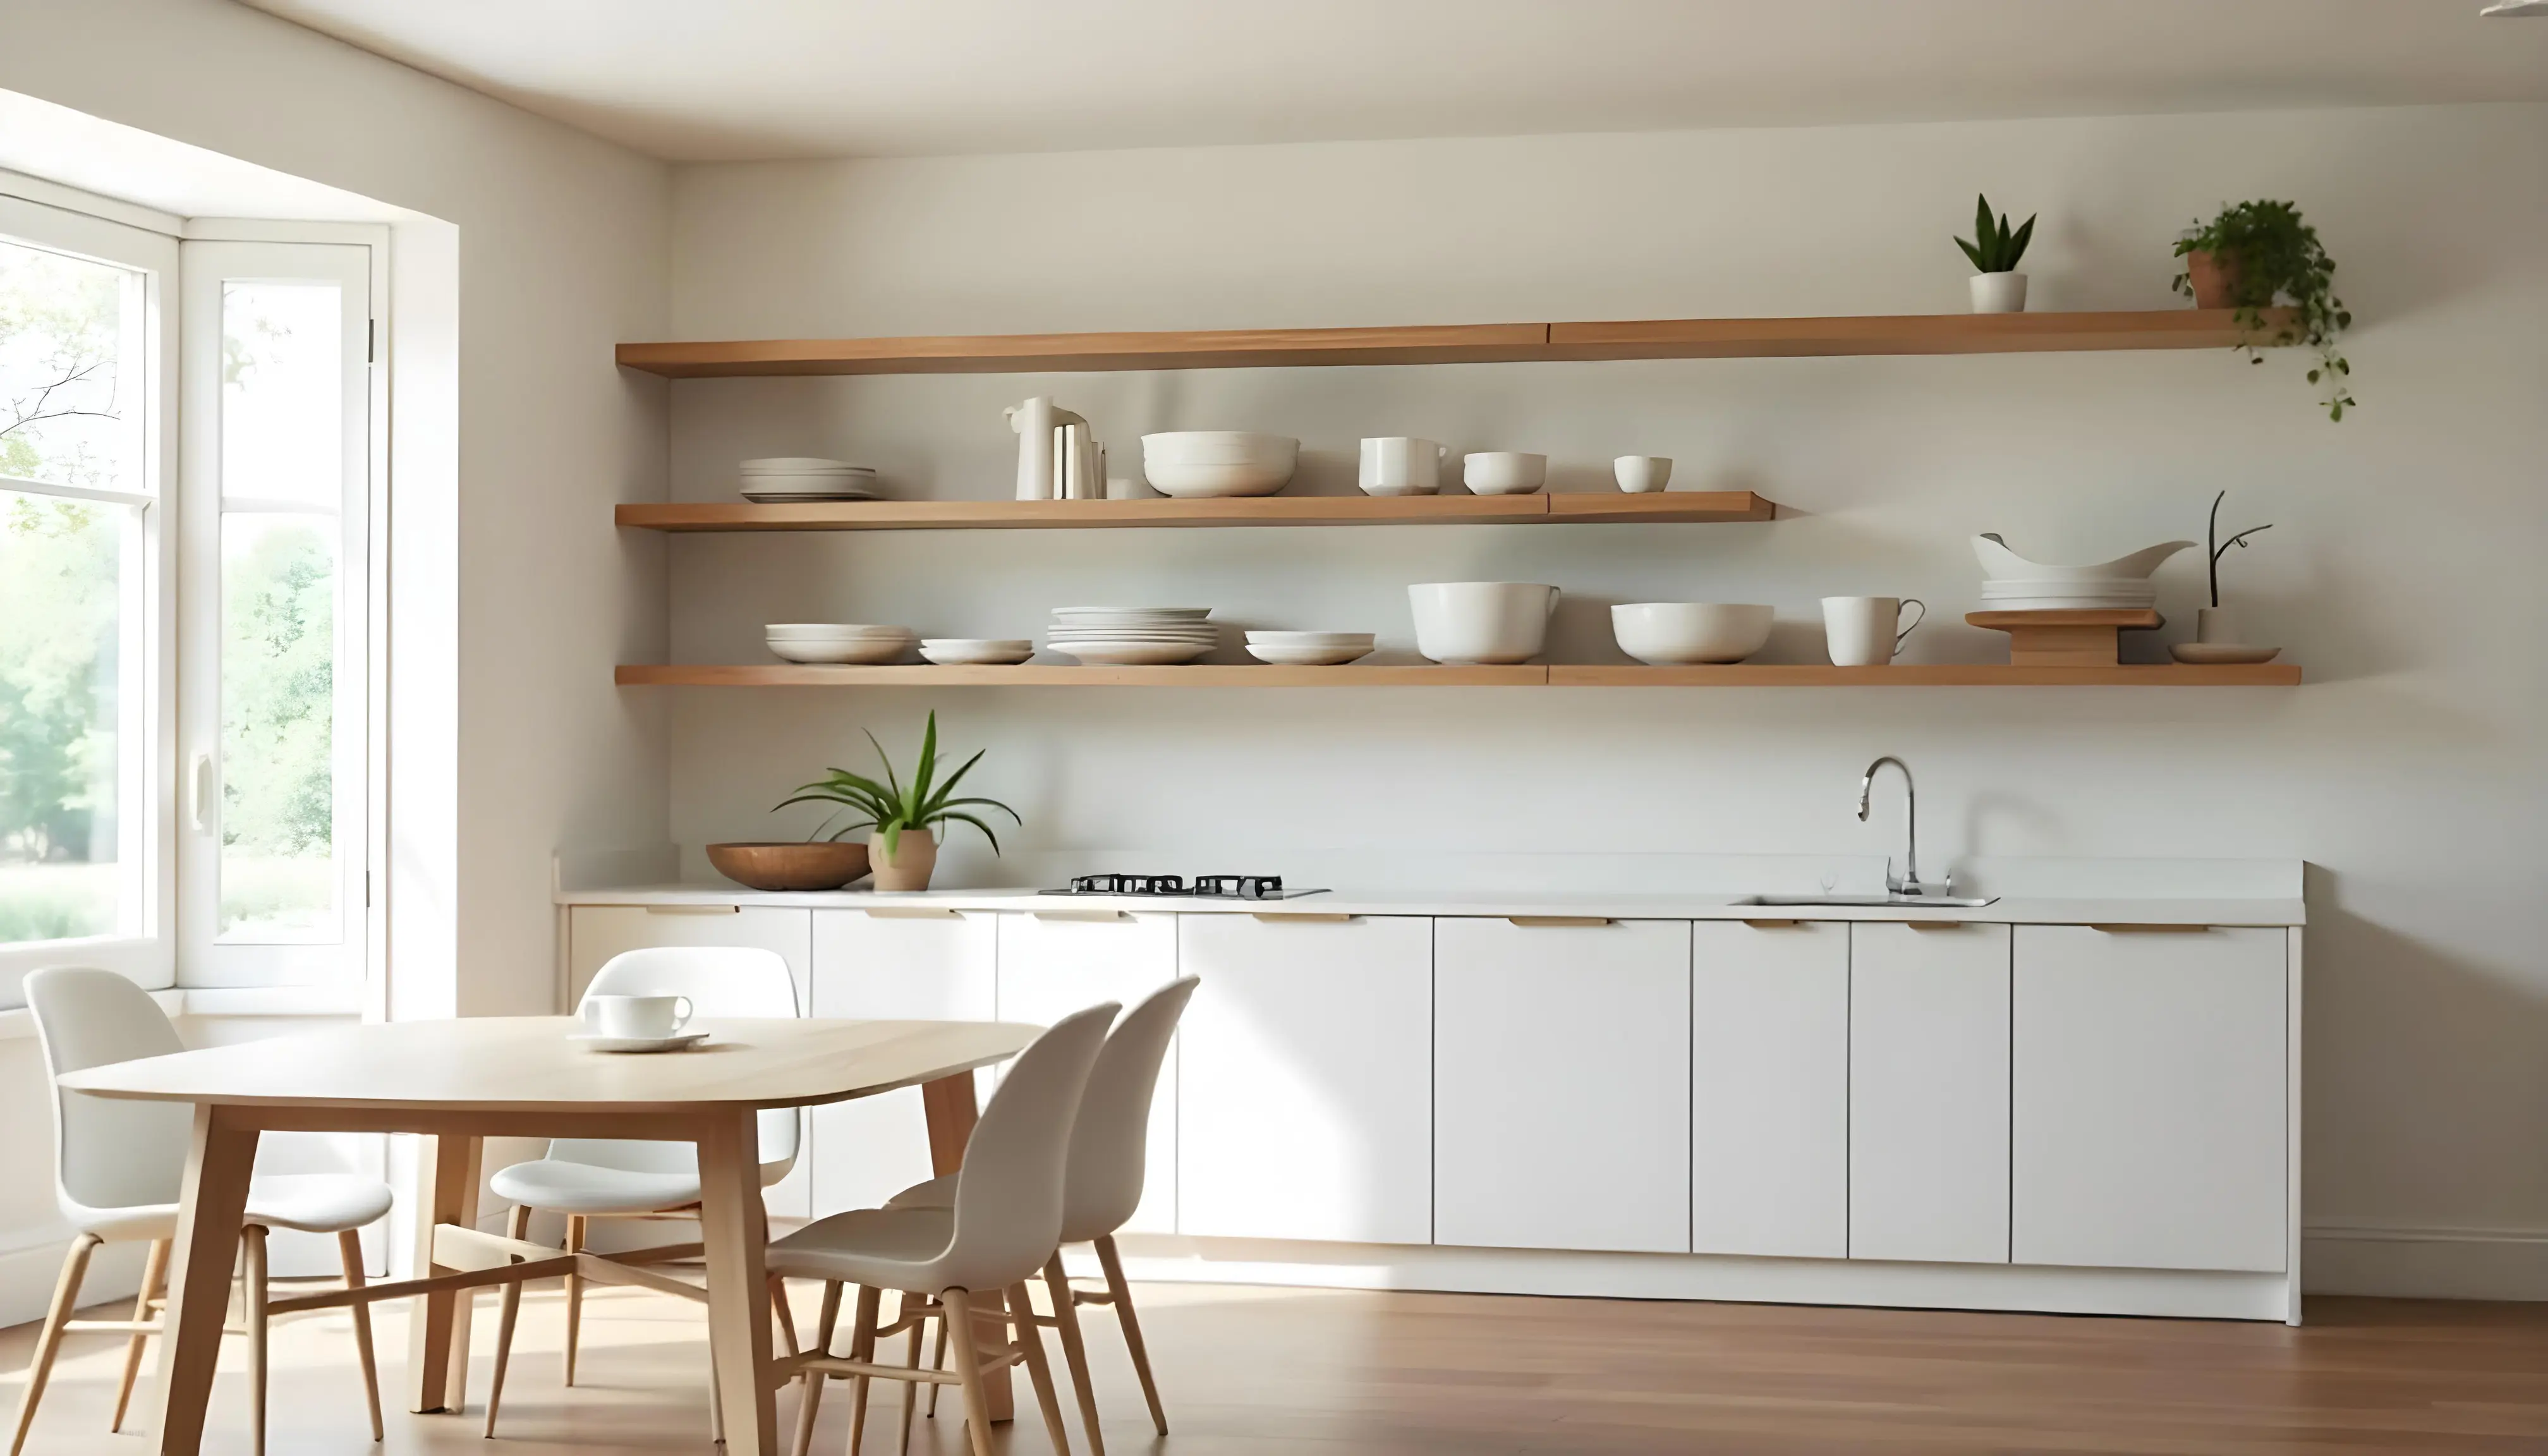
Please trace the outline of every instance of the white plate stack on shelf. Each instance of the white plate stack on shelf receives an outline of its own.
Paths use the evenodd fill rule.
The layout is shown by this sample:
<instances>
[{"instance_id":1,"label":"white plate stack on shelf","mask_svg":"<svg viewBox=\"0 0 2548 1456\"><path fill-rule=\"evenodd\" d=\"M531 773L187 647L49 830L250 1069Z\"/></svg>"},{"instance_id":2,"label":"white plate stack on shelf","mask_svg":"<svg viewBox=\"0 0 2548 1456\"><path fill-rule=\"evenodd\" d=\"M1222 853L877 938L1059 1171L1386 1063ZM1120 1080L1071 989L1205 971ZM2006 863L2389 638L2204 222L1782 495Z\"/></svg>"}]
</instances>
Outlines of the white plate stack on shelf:
<instances>
[{"instance_id":1,"label":"white plate stack on shelf","mask_svg":"<svg viewBox=\"0 0 2548 1456\"><path fill-rule=\"evenodd\" d=\"M2171 555L2194 544L2184 541L2162 543L2111 561L2090 565L2060 565L2037 562L2017 555L1996 532L1972 537L1972 544L1984 574L1981 602L1986 609L2004 611L2090 610L2099 611L2146 611L2156 608L2157 589L2151 574Z\"/></svg>"},{"instance_id":2,"label":"white plate stack on shelf","mask_svg":"<svg viewBox=\"0 0 2548 1456\"><path fill-rule=\"evenodd\" d=\"M1054 608L1047 636L1046 647L1090 665L1121 666L1159 666L1191 663L1219 645L1219 629L1207 619L1212 608L1081 606Z\"/></svg>"},{"instance_id":3,"label":"white plate stack on shelf","mask_svg":"<svg viewBox=\"0 0 2548 1456\"><path fill-rule=\"evenodd\" d=\"M773 654L794 663L871 665L892 663L907 654L919 641L915 631L903 626L861 624L798 623L766 625L766 641Z\"/></svg>"},{"instance_id":4,"label":"white plate stack on shelf","mask_svg":"<svg viewBox=\"0 0 2548 1456\"><path fill-rule=\"evenodd\" d=\"M1281 666L1334 666L1353 662L1375 651L1377 634L1363 632L1254 630L1246 632L1246 651L1261 662Z\"/></svg>"},{"instance_id":5,"label":"white plate stack on shelf","mask_svg":"<svg viewBox=\"0 0 2548 1456\"><path fill-rule=\"evenodd\" d=\"M876 473L872 467L814 457L777 457L748 460L740 463L741 495L757 503L790 503L819 501L879 500Z\"/></svg>"}]
</instances>

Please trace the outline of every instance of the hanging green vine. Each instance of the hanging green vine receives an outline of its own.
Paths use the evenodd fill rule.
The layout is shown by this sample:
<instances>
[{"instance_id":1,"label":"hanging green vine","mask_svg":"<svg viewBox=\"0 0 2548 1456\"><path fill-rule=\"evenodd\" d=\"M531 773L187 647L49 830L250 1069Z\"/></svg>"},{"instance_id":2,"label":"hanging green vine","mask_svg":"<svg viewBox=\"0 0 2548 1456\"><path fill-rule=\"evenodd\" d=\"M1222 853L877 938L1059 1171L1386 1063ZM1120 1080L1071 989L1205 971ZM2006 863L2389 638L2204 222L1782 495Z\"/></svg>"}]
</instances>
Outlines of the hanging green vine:
<instances>
[{"instance_id":1,"label":"hanging green vine","mask_svg":"<svg viewBox=\"0 0 2548 1456\"><path fill-rule=\"evenodd\" d=\"M2229 205L2208 224L2198 220L2176 242L2174 252L2179 259L2200 251L2221 262L2237 322L2246 336L2239 345L2253 363L2263 362L2258 345L2303 345L2316 351L2320 360L2307 372L2307 380L2325 389L2322 401L2332 421L2356 405L2349 388L2350 365L2337 347L2337 338L2353 318L2331 287L2335 264L2294 203L2267 200ZM2189 271L2180 271L2171 284L2177 293L2193 295ZM2280 304L2292 310L2287 318L2269 322L2262 311Z\"/></svg>"}]
</instances>

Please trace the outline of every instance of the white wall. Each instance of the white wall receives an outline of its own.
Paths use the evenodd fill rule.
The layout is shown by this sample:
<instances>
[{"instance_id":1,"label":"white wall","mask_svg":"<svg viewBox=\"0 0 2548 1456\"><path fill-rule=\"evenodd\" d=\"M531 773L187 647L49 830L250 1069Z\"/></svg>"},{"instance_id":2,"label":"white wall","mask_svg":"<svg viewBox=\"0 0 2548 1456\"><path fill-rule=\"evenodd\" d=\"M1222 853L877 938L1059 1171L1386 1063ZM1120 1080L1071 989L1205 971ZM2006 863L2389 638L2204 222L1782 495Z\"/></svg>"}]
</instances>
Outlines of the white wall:
<instances>
[{"instance_id":1,"label":"white wall","mask_svg":"<svg viewBox=\"0 0 2548 1456\"><path fill-rule=\"evenodd\" d=\"M909 494L1003 497L1013 454L997 407L1046 391L1092 417L1125 463L1143 429L1239 426L1302 436L1304 490L1348 490L1358 435L1425 433L1463 447L1548 450L1563 486L1592 486L1618 452L1672 454L1679 484L1752 486L1794 509L1793 519L1744 526L685 537L672 544L672 661L763 662L757 623L805 618L908 622L933 635L1039 635L1044 607L1072 600L1191 601L1246 624L1375 628L1407 650L1406 582L1497 576L1561 584L1560 658L1613 661L1603 603L1657 597L1776 601L1775 660L1811 660L1822 593L1900 592L1938 608L1912 659L1989 659L2005 640L1960 625L1979 601L1967 535L1993 529L2037 559L2086 561L2201 530L2213 491L2230 488L2227 521L2277 525L2225 567L2235 601L2312 676L2299 691L2011 689L1668 691L673 691L673 835L687 848L801 827L762 811L824 765L864 761L864 725L905 753L932 706L956 747L990 746L977 785L1021 807L1028 849L1143 850L1166 870L1276 869L1309 848L1819 853L1891 844L1850 817L1857 771L1876 752L1903 754L1921 774L1931 854L2305 857L2312 862L2307 1207L2320 1285L2548 1295L2548 919L2539 907L2542 550L2548 547L2548 108L2510 106L697 167L676 173L673 318L679 337L723 337L1957 311L1973 192L2043 220L2029 264L2037 308L2166 308L2175 230L2232 197L2296 198L2341 261L2360 412L2330 425L2288 355L2251 369L2226 352L681 383L673 388L673 495L719 498L739 456L809 453L871 460ZM2190 628L2202 573L2191 555L2161 573L2172 639ZM979 884L1002 872L969 849L953 873Z\"/></svg>"},{"instance_id":2,"label":"white wall","mask_svg":"<svg viewBox=\"0 0 2548 1456\"><path fill-rule=\"evenodd\" d=\"M394 589L393 712L405 734L394 752L392 979L402 1015L547 1011L556 980L547 862L556 846L651 843L666 824L664 706L610 685L609 662L660 651L665 627L662 546L612 529L610 503L663 496L665 390L612 365L613 343L662 331L667 304L669 173L664 165L224 0L87 0L8 7L0 87L439 220L396 234L400 374L393 510L403 544ZM39 1314L65 1233L53 1219L48 1178L31 1175L0 1196L0 1325ZM35 1042L0 1041L0 1159L33 1175L50 1165ZM84 147L82 185L113 192L112 158ZM228 176L207 171L196 205L217 208ZM457 275L457 311L417 285Z\"/></svg>"}]
</instances>

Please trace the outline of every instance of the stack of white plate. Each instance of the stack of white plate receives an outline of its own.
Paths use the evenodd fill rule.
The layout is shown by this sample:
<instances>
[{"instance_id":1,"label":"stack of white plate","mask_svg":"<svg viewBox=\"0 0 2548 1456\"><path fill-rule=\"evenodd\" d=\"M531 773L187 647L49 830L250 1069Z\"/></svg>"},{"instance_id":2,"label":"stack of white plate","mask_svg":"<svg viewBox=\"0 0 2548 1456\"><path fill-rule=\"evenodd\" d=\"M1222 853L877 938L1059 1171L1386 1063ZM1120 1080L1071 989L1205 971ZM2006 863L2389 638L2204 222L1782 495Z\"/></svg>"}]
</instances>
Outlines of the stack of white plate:
<instances>
[{"instance_id":1,"label":"stack of white plate","mask_svg":"<svg viewBox=\"0 0 2548 1456\"><path fill-rule=\"evenodd\" d=\"M804 501L872 500L878 498L876 473L872 467L813 457L777 457L742 461L740 466L741 492L747 500L760 503L788 503Z\"/></svg>"},{"instance_id":2,"label":"stack of white plate","mask_svg":"<svg viewBox=\"0 0 2548 1456\"><path fill-rule=\"evenodd\" d=\"M1085 663L1115 666L1151 666L1190 663L1219 645L1219 629L1207 619L1212 608L1087 606L1054 608L1046 646Z\"/></svg>"},{"instance_id":3,"label":"stack of white plate","mask_svg":"<svg viewBox=\"0 0 2548 1456\"><path fill-rule=\"evenodd\" d=\"M1374 652L1377 638L1374 633L1259 630L1245 633L1248 654L1267 664L1294 666L1329 666L1350 663Z\"/></svg>"},{"instance_id":4,"label":"stack of white plate","mask_svg":"<svg viewBox=\"0 0 2548 1456\"><path fill-rule=\"evenodd\" d=\"M2156 585L2145 578L2066 578L1988 580L1982 584L1982 603L1985 609L2008 611L2033 610L2107 610L2139 611L2155 608Z\"/></svg>"},{"instance_id":5,"label":"stack of white plate","mask_svg":"<svg viewBox=\"0 0 2548 1456\"><path fill-rule=\"evenodd\" d=\"M831 664L884 664L900 659L918 643L917 633L906 627L888 625L798 623L766 625L767 643L774 654L789 662Z\"/></svg>"}]
</instances>

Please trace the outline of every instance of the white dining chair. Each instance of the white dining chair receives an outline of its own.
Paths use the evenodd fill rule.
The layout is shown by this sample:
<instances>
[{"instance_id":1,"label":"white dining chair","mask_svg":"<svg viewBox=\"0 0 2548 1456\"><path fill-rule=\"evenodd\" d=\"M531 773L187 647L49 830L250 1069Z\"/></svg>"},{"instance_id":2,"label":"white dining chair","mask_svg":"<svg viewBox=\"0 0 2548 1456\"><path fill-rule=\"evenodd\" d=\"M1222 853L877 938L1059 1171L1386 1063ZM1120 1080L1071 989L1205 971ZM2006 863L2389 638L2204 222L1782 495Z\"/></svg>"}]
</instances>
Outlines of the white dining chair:
<instances>
[{"instance_id":1,"label":"white dining chair","mask_svg":"<svg viewBox=\"0 0 2548 1456\"><path fill-rule=\"evenodd\" d=\"M120 1331L129 1341L110 1428L121 1430L148 1336L161 1332L159 1285L166 1274L192 1138L192 1114L186 1104L110 1099L63 1090L51 1084L57 1205L76 1232L36 1347L9 1456L22 1452L64 1334ZM254 1177L247 1196L242 1234L253 1451L264 1452L267 1370L267 1238L270 1228L336 1234L346 1287L359 1290L365 1284L358 1229L383 1218L392 1206L392 1190L376 1179L347 1174L297 1174ZM48 968L30 975L24 985L50 1077L185 1049L170 1020L149 995L124 976L99 968ZM91 1256L102 1243L148 1240L142 1280L131 1320L70 1320ZM375 1443L385 1438L367 1303L349 1305Z\"/></svg>"},{"instance_id":2,"label":"white dining chair","mask_svg":"<svg viewBox=\"0 0 2548 1456\"><path fill-rule=\"evenodd\" d=\"M1124 1017L1107 1041L1092 1071L1071 1133L1062 1227L1043 1273L1055 1313L1038 1321L1057 1328L1094 1456L1103 1456L1104 1448L1077 1310L1081 1306L1113 1306L1156 1431L1164 1437L1168 1427L1114 1237L1137 1210L1144 1193L1148 1123L1157 1080L1175 1030L1200 980L1189 975L1160 988ZM1079 1243L1093 1244L1106 1287L1104 1291L1080 1290L1069 1283L1058 1249ZM888 1209L950 1206L955 1188L954 1174L910 1187L887 1202ZM932 1367L943 1367L947 1332L942 1322ZM909 1406L905 1408L903 1448L908 1448Z\"/></svg>"},{"instance_id":3,"label":"white dining chair","mask_svg":"<svg viewBox=\"0 0 2548 1456\"><path fill-rule=\"evenodd\" d=\"M1061 1227L1071 1130L1093 1065L1118 1007L1108 1002L1065 1017L1017 1055L969 1138L948 1207L849 1211L820 1220L771 1244L767 1266L775 1274L824 1281L824 1293L813 1350L781 1364L803 1376L794 1452L806 1456L824 1388L831 1378L853 1380L852 1451L861 1438L870 1378L959 1386L975 1456L993 1456L984 1375L1022 1362L1027 1367L1054 1449L1063 1456L1070 1450L1027 1286L1053 1249ZM955 1376L918 1368L920 1320L934 1315L966 1332L953 1342ZM845 1282L861 1286L847 1356L831 1354ZM876 1340L907 1328L911 1333L911 1359L902 1368L874 1363ZM891 1289L903 1296L893 1325L877 1327L881 1291ZM1002 1343L986 1351L976 1337L996 1325Z\"/></svg>"},{"instance_id":4,"label":"white dining chair","mask_svg":"<svg viewBox=\"0 0 2548 1456\"><path fill-rule=\"evenodd\" d=\"M565 1250L581 1251L592 1219L657 1219L692 1216L701 1196L694 1144L686 1141L564 1138L552 1140L544 1157L500 1168L489 1182L492 1193L511 1203L507 1234L522 1239L535 1209L566 1215ZM766 948L685 946L639 949L615 956L594 974L579 1004L606 995L677 995L688 998L696 1017L794 1018L801 1014L792 973L783 957ZM771 1109L758 1114L762 1186L776 1184L791 1170L800 1146L801 1113L792 1109ZM494 1434L523 1287L516 1281L503 1290L485 1427L488 1437ZM565 1277L566 1319L563 1384L575 1384L583 1281L572 1273ZM793 1328L782 1313L781 1328Z\"/></svg>"}]
</instances>

